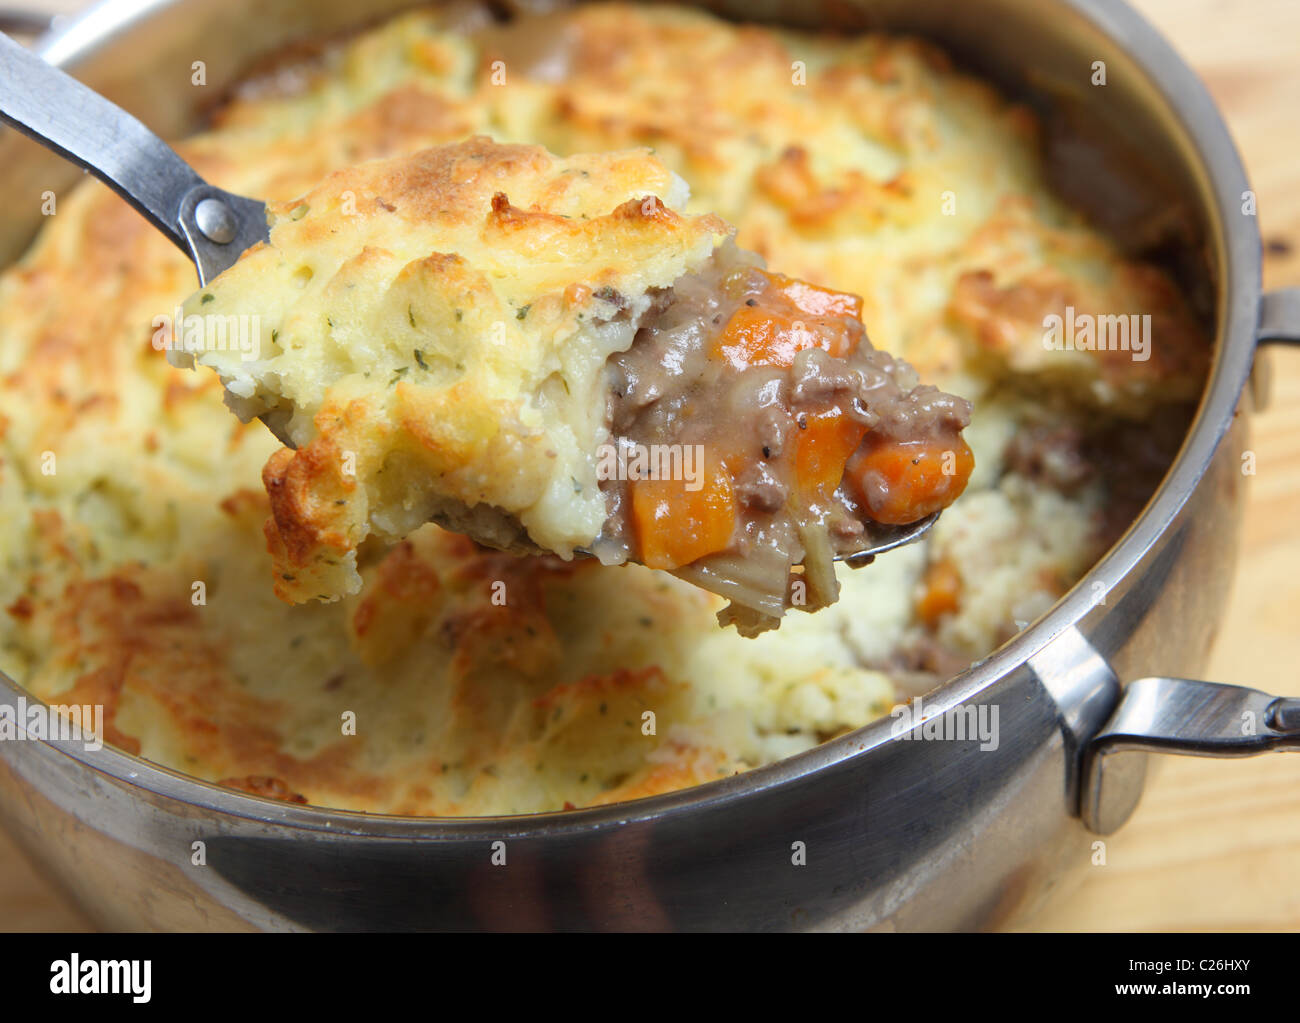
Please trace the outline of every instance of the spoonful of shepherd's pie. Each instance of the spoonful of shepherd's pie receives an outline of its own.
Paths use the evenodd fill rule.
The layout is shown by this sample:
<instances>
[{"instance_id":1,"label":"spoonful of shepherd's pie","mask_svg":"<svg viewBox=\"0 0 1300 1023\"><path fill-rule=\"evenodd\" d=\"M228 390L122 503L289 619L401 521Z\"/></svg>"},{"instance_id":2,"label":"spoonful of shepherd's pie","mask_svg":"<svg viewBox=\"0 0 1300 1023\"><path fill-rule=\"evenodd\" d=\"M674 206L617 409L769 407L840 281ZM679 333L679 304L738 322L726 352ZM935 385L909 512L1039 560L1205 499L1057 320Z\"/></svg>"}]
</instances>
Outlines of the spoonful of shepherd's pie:
<instances>
[{"instance_id":1,"label":"spoonful of shepherd's pie","mask_svg":"<svg viewBox=\"0 0 1300 1023\"><path fill-rule=\"evenodd\" d=\"M674 212L687 198L685 184L645 150L556 158L542 148L474 140L342 170L296 201L270 205L270 242L255 246L186 302L186 320L255 323L255 350L181 343L179 356L216 369L240 418L262 417L287 445L263 470L274 514L266 526L280 596L291 601L334 598L358 589L357 550L368 536L397 539L431 520L494 547L535 553L592 554L608 565L632 561L675 573L732 601L720 618L748 635L776 625L787 608L816 609L837 599L834 559L862 559L920 535L936 513L960 495L974 463L960 432L970 419L968 402L918 383L911 368L868 344L858 298L768 272L759 257L736 247L724 221Z\"/></svg>"},{"instance_id":2,"label":"spoonful of shepherd's pie","mask_svg":"<svg viewBox=\"0 0 1300 1023\"><path fill-rule=\"evenodd\" d=\"M368 537L394 541L431 520L489 546L665 569L731 600L718 619L749 636L776 626L790 606L812 611L838 598L834 560L863 565L879 552L917 539L965 487L974 460L962 437L970 404L917 381L911 368L868 344L858 298L766 271L759 257L734 246L731 228L715 216L683 216L687 185L645 150L558 158L537 146L500 145L484 137L339 171L299 200L268 205L214 188L136 119L0 34L0 118L102 178L194 259L202 286L162 343L175 363L215 368L231 408L245 421L258 415L286 445L263 468L273 514L266 526L277 594L291 602L336 598L359 589L358 550Z\"/></svg>"}]
</instances>

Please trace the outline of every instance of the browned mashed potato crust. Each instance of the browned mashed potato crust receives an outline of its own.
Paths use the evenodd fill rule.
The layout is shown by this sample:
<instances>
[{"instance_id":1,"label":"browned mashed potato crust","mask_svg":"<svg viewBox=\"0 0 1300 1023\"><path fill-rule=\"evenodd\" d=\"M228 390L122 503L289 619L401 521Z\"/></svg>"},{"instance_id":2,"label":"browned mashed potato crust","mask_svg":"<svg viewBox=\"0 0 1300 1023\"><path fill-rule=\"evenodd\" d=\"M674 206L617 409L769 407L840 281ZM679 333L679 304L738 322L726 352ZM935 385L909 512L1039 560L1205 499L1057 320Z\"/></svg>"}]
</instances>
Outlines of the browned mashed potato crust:
<instances>
[{"instance_id":1,"label":"browned mashed potato crust","mask_svg":"<svg viewBox=\"0 0 1300 1023\"><path fill-rule=\"evenodd\" d=\"M390 160L370 161L335 172L303 196L270 205L271 237L193 295L184 308L194 319L246 320L252 345L195 353L202 374L215 367L227 388L226 401L244 420L269 413L296 450L276 451L262 472L274 513L266 526L277 595L293 603L357 593L356 548L370 535L396 541L429 521L465 523L463 531L495 547L571 554L596 539L607 513L592 459L604 430L604 360L629 346L655 295L706 264L732 230L715 215L681 216L668 204L686 201L687 185L645 149L557 158L539 146L498 143L478 136Z\"/></svg>"},{"instance_id":2,"label":"browned mashed potato crust","mask_svg":"<svg viewBox=\"0 0 1300 1023\"><path fill-rule=\"evenodd\" d=\"M444 31L436 13L413 13L263 79L220 109L211 130L177 147L210 180L234 191L286 201L340 166L484 134L565 154L649 146L692 186L692 212L715 212L739 227L737 240L789 275L861 295L873 343L914 363L924 377L975 400L976 477L924 546L885 557L868 572L844 576L841 604L752 641L724 634L713 621L716 601L645 570L502 556L428 526L392 549L361 551L362 592L339 604L287 607L274 598L261 530L269 511L259 472L279 446L259 423L241 427L221 404L219 381L173 369L151 343L153 324L193 290L193 268L130 209L94 182L69 193L26 258L0 276L0 666L42 698L105 704L110 742L186 773L260 794L364 811L443 815L548 811L670 791L776 759L863 724L996 646L1078 579L1155 485L1178 439L1178 414L1200 390L1209 340L1166 275L1125 256L1045 187L1033 117L916 40L876 35L841 39L733 25L676 8L599 5L560 15L549 27L559 42L526 59L508 33ZM1043 350L1041 319L1068 304L1085 313L1151 313L1154 344L1146 362Z\"/></svg>"}]
</instances>

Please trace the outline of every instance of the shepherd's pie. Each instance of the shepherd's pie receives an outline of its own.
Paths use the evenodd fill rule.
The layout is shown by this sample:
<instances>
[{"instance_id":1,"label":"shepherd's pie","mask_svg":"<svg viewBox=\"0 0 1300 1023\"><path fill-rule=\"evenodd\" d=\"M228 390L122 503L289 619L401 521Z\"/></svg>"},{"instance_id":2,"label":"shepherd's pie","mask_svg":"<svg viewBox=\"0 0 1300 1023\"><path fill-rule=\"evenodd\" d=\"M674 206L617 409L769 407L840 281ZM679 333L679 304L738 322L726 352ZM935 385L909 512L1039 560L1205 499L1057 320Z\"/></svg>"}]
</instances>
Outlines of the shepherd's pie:
<instances>
[{"instance_id":1,"label":"shepherd's pie","mask_svg":"<svg viewBox=\"0 0 1300 1023\"><path fill-rule=\"evenodd\" d=\"M722 601L660 570L489 551L429 524L389 548L359 547L360 591L338 602L289 606L274 596L262 526L271 513L260 472L281 446L259 422L241 426L224 406L217 375L174 369L154 343L155 324L195 290L193 266L119 199L93 181L65 195L27 255L0 277L0 666L42 699L104 704L109 742L177 770L256 793L366 811L443 815L546 811L669 791L776 760L868 722L988 653L1077 582L1140 508L1176 450L1189 406L1201 389L1210 334L1168 275L1123 251L1049 190L1034 116L917 39L889 35L833 36L727 23L698 10L595 4L504 29L487 16L415 11L251 79L181 151L210 181L235 192L288 203L340 168L485 136L569 156L647 148L691 189L683 216L715 214L737 228L735 243L790 277L859 297L873 345L912 363L923 378L974 401L967 437L977 462L968 487L923 544L884 555L865 571L840 571L840 602L750 640L715 623ZM1151 315L1148 360L1044 348L1042 320L1065 311Z\"/></svg>"}]
</instances>

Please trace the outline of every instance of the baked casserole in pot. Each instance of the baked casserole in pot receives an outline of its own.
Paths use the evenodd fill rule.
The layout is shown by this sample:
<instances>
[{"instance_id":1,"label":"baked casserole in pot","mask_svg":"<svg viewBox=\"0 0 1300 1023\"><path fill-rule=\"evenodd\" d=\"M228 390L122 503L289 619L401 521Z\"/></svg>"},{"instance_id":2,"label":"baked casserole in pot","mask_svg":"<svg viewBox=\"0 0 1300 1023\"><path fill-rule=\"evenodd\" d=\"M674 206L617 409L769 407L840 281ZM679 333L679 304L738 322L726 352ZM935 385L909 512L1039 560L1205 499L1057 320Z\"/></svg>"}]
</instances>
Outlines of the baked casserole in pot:
<instances>
[{"instance_id":1,"label":"baked casserole in pot","mask_svg":"<svg viewBox=\"0 0 1300 1023\"><path fill-rule=\"evenodd\" d=\"M459 5L419 9L358 26L342 5L278 3L261 36L240 32L241 3L101 6L49 43L45 53L170 134L204 120L176 149L212 183L291 206L337 168L481 139L569 154L647 149L690 188L685 213L718 215L775 271L859 299L871 345L970 402L971 480L923 541L838 573L839 601L755 637L718 627L721 598L652 568L495 551L430 523L394 543L360 543L342 599L290 604L273 486L293 457L262 425L232 418L216 374L173 368L154 331L194 290L193 267L118 197L94 182L57 195L57 211L29 245L36 217L12 214L3 240L12 262L0 277L1 669L34 698L104 708L104 750L68 743L0 744L0 802L14 831L103 923L161 927L970 927L996 924L1042 895L1097 831L1121 822L1140 792L1140 767L1111 771L1112 808L1085 753L1120 699L1119 678L1198 673L1232 560L1243 422L1233 417L1253 352L1259 296L1256 228L1226 215L1246 188L1234 153L1199 83L1135 16L1119 5L990 3L978 17L929 5L842 4L834 16L764 7L762 24L671 5L590 4L538 15ZM169 100L109 72L116 54L146 38L163 82L205 53L206 83ZM14 186L58 171L26 142L5 137L5 179ZM924 716L970 723L969 733L910 743ZM1106 102L1090 96L1094 59L1108 66ZM202 839L209 864L191 868L189 843ZM52 826L76 836L55 849Z\"/></svg>"}]
</instances>

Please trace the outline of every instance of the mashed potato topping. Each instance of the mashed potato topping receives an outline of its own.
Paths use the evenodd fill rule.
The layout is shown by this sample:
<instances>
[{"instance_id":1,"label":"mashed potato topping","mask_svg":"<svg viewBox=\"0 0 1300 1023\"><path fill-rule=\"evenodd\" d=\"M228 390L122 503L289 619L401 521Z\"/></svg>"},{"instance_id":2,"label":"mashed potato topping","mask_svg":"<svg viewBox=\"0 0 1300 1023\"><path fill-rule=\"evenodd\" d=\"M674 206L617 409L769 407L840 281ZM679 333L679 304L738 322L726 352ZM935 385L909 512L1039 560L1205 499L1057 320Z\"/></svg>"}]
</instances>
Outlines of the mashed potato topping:
<instances>
[{"instance_id":1,"label":"mashed potato topping","mask_svg":"<svg viewBox=\"0 0 1300 1023\"><path fill-rule=\"evenodd\" d=\"M205 780L321 805L416 814L532 813L669 791L775 760L869 721L988 653L1069 587L1136 513L1178 444L1180 404L1198 393L1209 339L1163 272L1129 258L1052 194L1045 183L1033 117L916 40L882 35L842 38L728 24L702 13L657 6L592 5L529 27L449 26L439 13L413 12L252 83L179 149L212 182L235 192L287 203L339 168L483 135L567 155L647 147L692 190L683 215L715 212L737 227L737 241L789 275L861 296L873 343L913 363L924 378L973 399L971 484L925 545L889 553L864 572L842 571L840 603L752 640L716 627L717 600L661 572L490 552L428 525L389 550L358 549L359 591L340 602L289 607L274 596L262 526L270 512L260 470L280 446L261 424L240 425L223 405L220 381L175 369L152 343L155 323L194 290L193 268L124 203L93 181L65 196L27 256L0 278L0 666L41 698L105 705L109 742ZM1150 314L1150 359L1047 348L1039 324L1072 306L1077 314Z\"/></svg>"},{"instance_id":2,"label":"mashed potato topping","mask_svg":"<svg viewBox=\"0 0 1300 1023\"><path fill-rule=\"evenodd\" d=\"M687 200L686 184L645 150L560 160L536 146L500 145L480 136L459 144L422 150L410 158L371 162L336 172L303 196L271 207L271 236L187 302L186 316L250 317L260 328L255 359L240 351L200 351L196 361L217 368L241 419L271 413L298 450L277 453L264 471L274 513L267 531L276 560L275 589L288 600L332 599L360 588L355 549L370 532L399 539L433 518L462 520L467 532L503 548L530 545L568 557L598 537L607 514L597 478L597 449L607 442L605 360L628 348L655 295L702 266L732 231L715 216L682 217L672 210Z\"/></svg>"}]
</instances>

